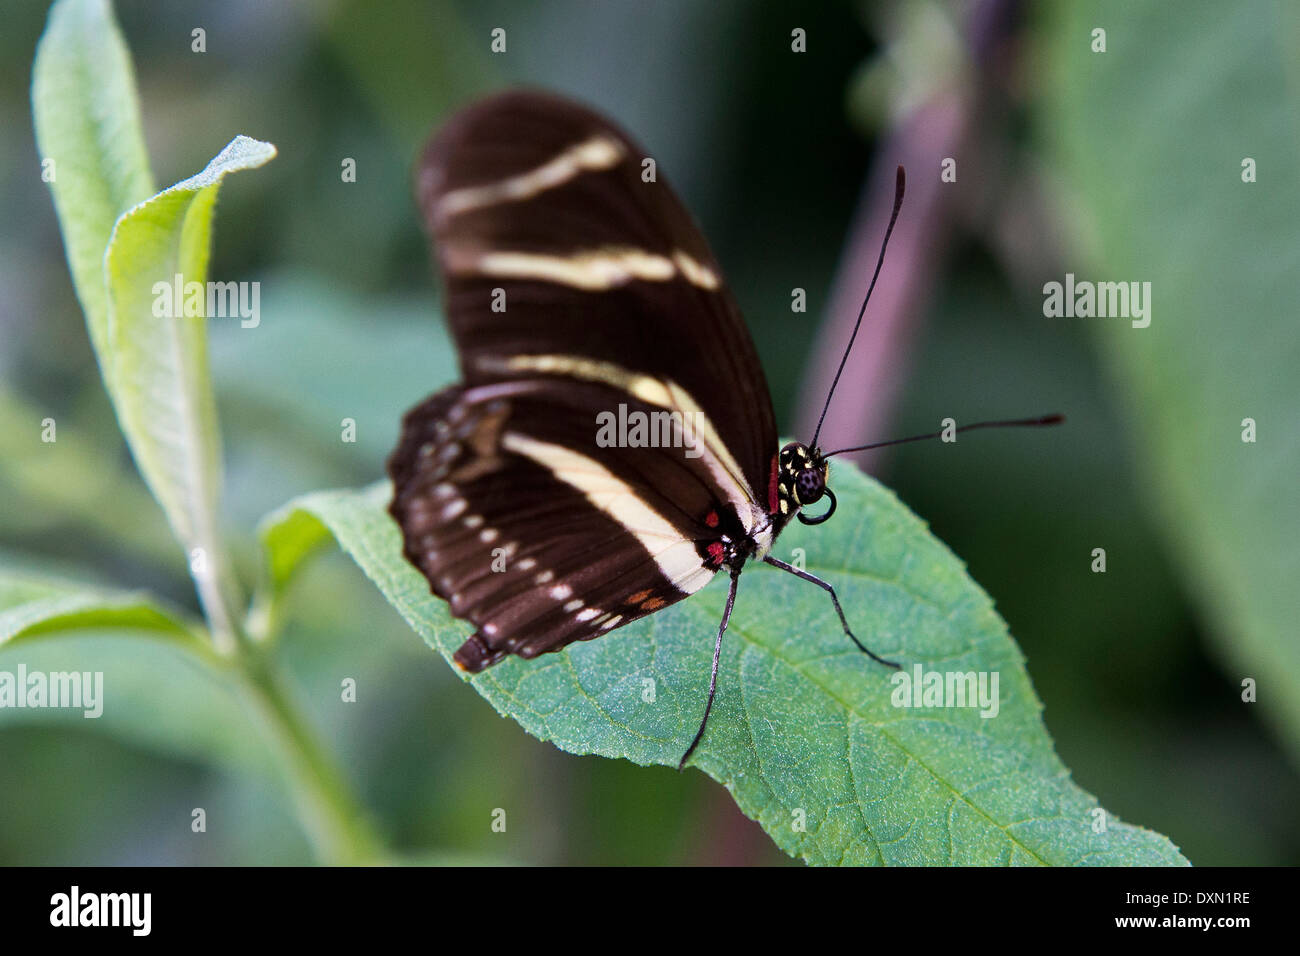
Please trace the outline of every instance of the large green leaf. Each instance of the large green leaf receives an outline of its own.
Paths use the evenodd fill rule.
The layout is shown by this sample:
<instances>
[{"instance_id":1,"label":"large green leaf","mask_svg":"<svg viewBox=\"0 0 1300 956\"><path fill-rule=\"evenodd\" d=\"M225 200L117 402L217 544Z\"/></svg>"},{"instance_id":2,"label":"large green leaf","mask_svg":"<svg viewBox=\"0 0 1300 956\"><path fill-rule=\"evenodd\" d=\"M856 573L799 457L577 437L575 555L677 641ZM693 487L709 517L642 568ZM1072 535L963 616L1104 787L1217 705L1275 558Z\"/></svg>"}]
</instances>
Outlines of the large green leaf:
<instances>
[{"instance_id":1,"label":"large green leaf","mask_svg":"<svg viewBox=\"0 0 1300 956\"><path fill-rule=\"evenodd\" d=\"M693 764L727 786L744 812L760 822L782 849L816 863L1176 864L1185 862L1167 838L1108 818L1103 832L1095 832L1097 801L1074 785L1056 757L1020 655L990 603L957 561L891 493L847 465L834 472L842 517L817 530L794 527L778 544L785 559L804 548L807 564L836 585L860 636L878 651L930 670L998 672L1000 713L989 720L970 709L905 709L892 706L891 672L869 661L850 646L823 591L763 565L746 571L723 653L715 713ZM513 658L468 681L503 714L566 751L627 758L637 763L675 765L695 729L705 697L712 645L724 593L720 580L701 594L601 639L529 662ZM319 492L297 499L266 524L265 541L293 556L328 529L416 631L448 660L467 633L402 557L399 533L385 511L390 488L384 482L360 491ZM293 569L272 557L283 580Z\"/></svg>"},{"instance_id":2,"label":"large green leaf","mask_svg":"<svg viewBox=\"0 0 1300 956\"><path fill-rule=\"evenodd\" d=\"M53 178L49 181L77 294L84 310L93 346L105 376L112 374L108 361L108 303L103 274L104 253L118 215L154 193L142 131L134 75L130 57L107 0L61 0L53 4L34 61L32 95L36 137L42 161Z\"/></svg>"},{"instance_id":3,"label":"large green leaf","mask_svg":"<svg viewBox=\"0 0 1300 956\"><path fill-rule=\"evenodd\" d=\"M201 598L218 636L228 636L227 609L239 600L233 590L217 528L220 445L208 365L204 295L196 315L187 308L190 284L206 282L213 210L222 179L229 173L262 165L276 154L273 145L238 136L201 172L148 199L150 184L129 57L107 4L93 0L63 0L53 9L34 64L33 104L41 153L54 161L52 187L75 281L107 388L137 466L188 553ZM158 293L175 288L178 294L162 299Z\"/></svg>"},{"instance_id":4,"label":"large green leaf","mask_svg":"<svg viewBox=\"0 0 1300 956\"><path fill-rule=\"evenodd\" d=\"M188 552L200 548L205 556L195 576L210 615L220 603L206 591L214 577L223 577L216 515L220 472L220 449L215 407L208 367L205 317L183 314L182 296L171 296L170 308L154 308L159 298L158 282L172 289L206 281L213 210L222 179L230 173L262 165L276 155L272 145L241 136L232 141L204 170L132 208L117 221L104 261L109 290L109 340L114 371L110 382L122 428L141 472Z\"/></svg>"},{"instance_id":5,"label":"large green leaf","mask_svg":"<svg viewBox=\"0 0 1300 956\"><path fill-rule=\"evenodd\" d=\"M1259 681L1259 705L1300 759L1300 643L1294 636L1300 613L1300 494L1300 338L1295 331L1295 306L1300 268L1300 208L1296 70L1300 55L1300 15L1293 5L1272 2L1202 3L1056 5L1046 25L1043 62L1051 66L1042 109L1044 137L1066 176L1074 200L1067 223L1081 251L1065 263L1080 279L1151 282L1153 303L1149 328L1133 328L1123 320L1079 319L1091 326L1130 417L1150 499L1232 677ZM1106 28L1108 52L1092 53L1091 30ZM1245 418L1257 422L1257 442L1242 442ZM1257 162L1257 182L1243 182L1244 159Z\"/></svg>"}]
</instances>

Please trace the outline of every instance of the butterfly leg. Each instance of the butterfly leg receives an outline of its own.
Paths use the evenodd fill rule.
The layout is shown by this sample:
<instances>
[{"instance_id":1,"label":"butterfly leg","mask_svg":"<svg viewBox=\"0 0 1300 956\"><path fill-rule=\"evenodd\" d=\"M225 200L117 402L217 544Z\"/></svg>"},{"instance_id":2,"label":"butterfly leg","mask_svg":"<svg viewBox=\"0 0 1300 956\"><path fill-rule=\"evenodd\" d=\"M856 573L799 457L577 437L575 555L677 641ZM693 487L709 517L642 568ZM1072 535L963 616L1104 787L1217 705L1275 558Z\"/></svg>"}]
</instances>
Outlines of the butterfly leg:
<instances>
[{"instance_id":1,"label":"butterfly leg","mask_svg":"<svg viewBox=\"0 0 1300 956\"><path fill-rule=\"evenodd\" d=\"M861 651L879 663L897 669L901 669L898 663L881 658L870 650L852 633L837 596L832 585L810 573L797 568L769 555L763 558L764 562L772 566L793 574L802 579L813 583L827 591L831 598L842 625L845 633Z\"/></svg>"},{"instance_id":2,"label":"butterfly leg","mask_svg":"<svg viewBox=\"0 0 1300 956\"><path fill-rule=\"evenodd\" d=\"M699 743L704 733L714 699L722 640L735 602L740 571L739 567L732 569L728 596L718 632L713 657L709 691L705 711L697 733L679 762L678 771L682 770Z\"/></svg>"}]
</instances>

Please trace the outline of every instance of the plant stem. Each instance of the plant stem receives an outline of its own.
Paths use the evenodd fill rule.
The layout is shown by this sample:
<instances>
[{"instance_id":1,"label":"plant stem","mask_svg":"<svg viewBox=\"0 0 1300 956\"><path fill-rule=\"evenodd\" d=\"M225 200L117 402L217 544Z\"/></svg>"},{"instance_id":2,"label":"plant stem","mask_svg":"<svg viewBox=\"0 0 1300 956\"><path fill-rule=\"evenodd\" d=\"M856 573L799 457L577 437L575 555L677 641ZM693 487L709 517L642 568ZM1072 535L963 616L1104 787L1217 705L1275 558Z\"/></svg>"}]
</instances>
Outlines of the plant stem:
<instances>
[{"instance_id":1,"label":"plant stem","mask_svg":"<svg viewBox=\"0 0 1300 956\"><path fill-rule=\"evenodd\" d=\"M241 599L230 562L221 540L213 530L196 547L204 553L203 571L195 571L192 549L186 557L191 563L191 573L214 646L219 653L230 655L242 645L240 631L234 609L240 606Z\"/></svg>"},{"instance_id":2,"label":"plant stem","mask_svg":"<svg viewBox=\"0 0 1300 956\"><path fill-rule=\"evenodd\" d=\"M345 777L294 701L293 694L268 646L251 638L236 611L243 603L231 563L214 529L207 542L209 561L204 574L195 577L216 650L225 657L245 692L252 698L285 761L285 770L299 816L321 864L350 865L377 862L383 858L383 847L360 804L354 799Z\"/></svg>"},{"instance_id":3,"label":"plant stem","mask_svg":"<svg viewBox=\"0 0 1300 956\"><path fill-rule=\"evenodd\" d=\"M363 810L353 797L342 773L295 705L288 687L276 664L258 647L244 638L234 661L244 687L257 704L288 763L287 771L301 820L314 846L320 862L332 865L353 865L380 862L383 857L382 845Z\"/></svg>"}]
</instances>

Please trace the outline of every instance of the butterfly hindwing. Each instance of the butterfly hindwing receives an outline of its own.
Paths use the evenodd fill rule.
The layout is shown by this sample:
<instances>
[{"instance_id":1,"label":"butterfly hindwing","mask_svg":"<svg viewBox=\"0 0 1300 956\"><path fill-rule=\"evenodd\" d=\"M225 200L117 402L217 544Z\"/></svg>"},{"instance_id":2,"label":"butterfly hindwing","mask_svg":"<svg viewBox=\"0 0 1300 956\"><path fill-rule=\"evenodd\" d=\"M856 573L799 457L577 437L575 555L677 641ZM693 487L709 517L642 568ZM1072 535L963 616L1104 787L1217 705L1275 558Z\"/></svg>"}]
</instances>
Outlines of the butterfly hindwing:
<instances>
[{"instance_id":1,"label":"butterfly hindwing","mask_svg":"<svg viewBox=\"0 0 1300 956\"><path fill-rule=\"evenodd\" d=\"M434 592L479 629L456 656L462 667L476 672L512 652L527 657L600 635L692 594L714 576L721 559L715 543L723 532L738 537L744 530L730 503L719 500L712 489L707 464L679 453L644 454L651 449L603 449L593 442L593 428L579 410L615 396L593 394L605 386L542 379L468 388L456 385L432 397L405 416L402 441L388 465L397 489L391 510L403 531L406 556L425 574Z\"/></svg>"}]
</instances>

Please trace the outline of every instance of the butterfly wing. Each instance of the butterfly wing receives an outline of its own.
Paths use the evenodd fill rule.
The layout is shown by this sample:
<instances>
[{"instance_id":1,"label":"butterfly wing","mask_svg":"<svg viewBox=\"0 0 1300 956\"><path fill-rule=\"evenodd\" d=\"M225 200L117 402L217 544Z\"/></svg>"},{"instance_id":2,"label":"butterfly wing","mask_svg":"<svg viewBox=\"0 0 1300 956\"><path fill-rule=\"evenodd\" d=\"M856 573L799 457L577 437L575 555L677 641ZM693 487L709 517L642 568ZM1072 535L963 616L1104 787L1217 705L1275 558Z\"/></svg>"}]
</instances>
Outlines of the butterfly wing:
<instances>
[{"instance_id":1,"label":"butterfly wing","mask_svg":"<svg viewBox=\"0 0 1300 956\"><path fill-rule=\"evenodd\" d=\"M643 162L650 155L600 115L563 99L535 92L510 92L486 100L458 114L426 148L417 179L418 200L445 280L447 311L467 384L498 379L502 362L524 354L550 353L578 355L675 382L698 401L753 489L766 492L777 436L768 386L744 320L699 229L663 177L643 182Z\"/></svg>"},{"instance_id":2,"label":"butterfly wing","mask_svg":"<svg viewBox=\"0 0 1300 956\"><path fill-rule=\"evenodd\" d=\"M510 93L487 100L456 116L426 150L416 187L446 286L447 315L459 349L464 383L435 395L408 414L389 468L396 489L391 511L403 529L406 553L456 613L479 629L456 655L466 670L480 670L512 652L528 657L602 634L701 588L740 542L770 543L769 484L776 437L770 398L752 343L708 247L665 181L642 181L644 151L598 115L565 101L537 93ZM651 435L619 431L628 422L651 421Z\"/></svg>"},{"instance_id":3,"label":"butterfly wing","mask_svg":"<svg viewBox=\"0 0 1300 956\"><path fill-rule=\"evenodd\" d=\"M406 555L426 576L434 593L448 601L454 614L472 622L478 630L456 655L459 664L475 672L513 652L528 657L602 634L685 597L706 584L721 563L716 544L721 528L737 529L736 518L712 492L704 465L677 453L643 454L651 449L603 449L592 443L593 423L583 412L593 402L618 398L602 386L540 379L474 387L454 386L437 394L406 415L401 444L389 462L396 489L391 511L403 529Z\"/></svg>"}]
</instances>

